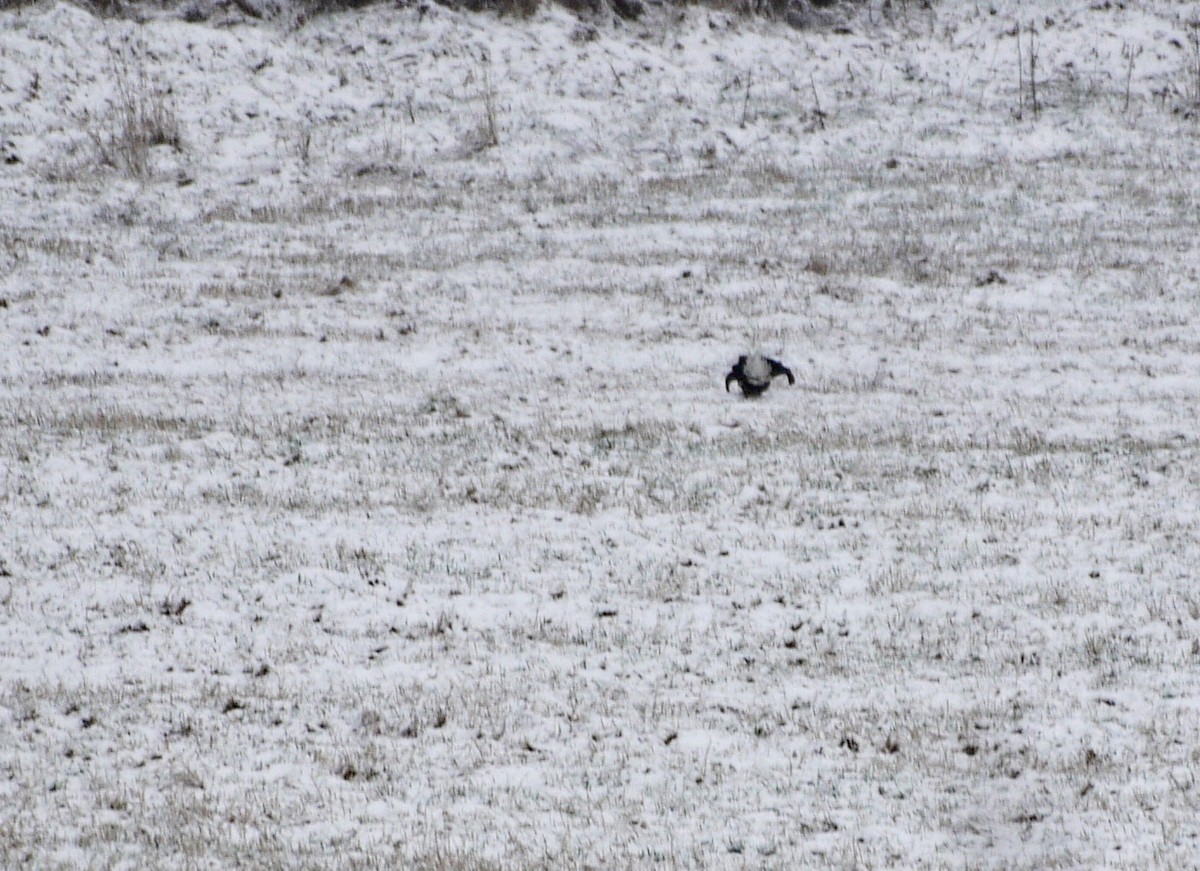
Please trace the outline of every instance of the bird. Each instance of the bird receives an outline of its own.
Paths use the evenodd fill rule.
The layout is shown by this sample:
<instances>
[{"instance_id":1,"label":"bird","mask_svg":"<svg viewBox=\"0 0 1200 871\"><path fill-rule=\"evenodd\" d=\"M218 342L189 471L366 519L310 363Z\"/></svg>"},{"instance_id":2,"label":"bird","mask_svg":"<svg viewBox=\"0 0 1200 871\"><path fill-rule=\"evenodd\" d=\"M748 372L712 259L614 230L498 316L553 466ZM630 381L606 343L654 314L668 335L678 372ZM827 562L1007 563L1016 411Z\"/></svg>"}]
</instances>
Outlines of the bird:
<instances>
[{"instance_id":1,"label":"bird","mask_svg":"<svg viewBox=\"0 0 1200 871\"><path fill-rule=\"evenodd\" d=\"M758 397L768 389L773 378L786 375L789 385L794 385L795 377L790 369L778 361L758 353L747 355L741 355L725 378L725 385L728 393L731 383L736 381L740 387L744 396L748 398Z\"/></svg>"}]
</instances>

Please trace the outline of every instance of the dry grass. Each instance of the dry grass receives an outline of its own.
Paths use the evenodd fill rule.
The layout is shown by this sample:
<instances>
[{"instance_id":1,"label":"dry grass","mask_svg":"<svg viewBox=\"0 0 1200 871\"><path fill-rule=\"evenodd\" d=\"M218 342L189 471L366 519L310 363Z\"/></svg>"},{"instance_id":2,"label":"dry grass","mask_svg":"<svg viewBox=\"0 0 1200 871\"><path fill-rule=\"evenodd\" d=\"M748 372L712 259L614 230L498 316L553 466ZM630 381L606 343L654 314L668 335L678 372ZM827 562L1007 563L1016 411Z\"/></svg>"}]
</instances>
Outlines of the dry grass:
<instances>
[{"instance_id":1,"label":"dry grass","mask_svg":"<svg viewBox=\"0 0 1200 871\"><path fill-rule=\"evenodd\" d=\"M1200 809L1188 774L1200 736L1190 704L1198 658L1194 581L1197 475L1193 247L1200 225L1188 143L1167 110L1137 131L1145 148L1110 148L1112 117L1081 118L1040 92L1042 122L1059 110L1093 134L1025 161L957 152L954 128L878 145L880 123L804 154L633 156L637 174L559 165L512 171L524 119L512 77L421 102L418 112L449 119L446 151L409 174L344 172L322 148L280 148L295 185L193 188L180 195L202 220L171 226L172 185L156 187L147 135L142 213L95 201L94 182L47 181L38 201L15 185L0 244L19 271L5 290L4 331L18 353L0 380L0 513L8 523L0 561L1 685L0 865L54 867L77 863L362 868L713 867L1188 867ZM800 379L753 404L723 393L721 379L735 353L751 343L778 350ZM809 106L763 74L749 126ZM504 138L467 159L457 150L492 100ZM1000 94L979 128L1023 136ZM827 136L857 125L856 104L841 94ZM161 253L158 235L185 234L185 254ZM130 55L132 94L156 93Z\"/></svg>"},{"instance_id":2,"label":"dry grass","mask_svg":"<svg viewBox=\"0 0 1200 871\"><path fill-rule=\"evenodd\" d=\"M113 96L107 113L98 118L89 133L101 162L136 178L147 178L151 172L154 149L164 147L181 153L184 149L181 126L176 113L170 87L154 80L148 70L145 47L135 42L110 43L108 70L113 84Z\"/></svg>"}]
</instances>

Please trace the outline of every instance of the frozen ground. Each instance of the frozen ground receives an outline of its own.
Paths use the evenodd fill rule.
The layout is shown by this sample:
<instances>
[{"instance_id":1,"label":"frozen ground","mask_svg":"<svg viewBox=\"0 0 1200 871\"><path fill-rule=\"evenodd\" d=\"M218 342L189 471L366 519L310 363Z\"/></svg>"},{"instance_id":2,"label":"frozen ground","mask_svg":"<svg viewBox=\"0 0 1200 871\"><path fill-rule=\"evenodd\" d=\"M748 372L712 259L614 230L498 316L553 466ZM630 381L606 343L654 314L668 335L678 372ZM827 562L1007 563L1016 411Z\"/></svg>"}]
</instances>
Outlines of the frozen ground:
<instances>
[{"instance_id":1,"label":"frozen ground","mask_svg":"<svg viewBox=\"0 0 1200 871\"><path fill-rule=\"evenodd\" d=\"M995 3L878 9L845 32L803 32L701 9L590 29L556 8L523 23L429 8L376 9L304 23L106 21L64 4L0 12L0 816L0 866L8 868L1194 868L1200 853L1200 333L1200 54L1182 4ZM750 346L781 356L799 377L751 403L723 390L728 365ZM164 144L139 147L128 120L158 129Z\"/></svg>"}]
</instances>

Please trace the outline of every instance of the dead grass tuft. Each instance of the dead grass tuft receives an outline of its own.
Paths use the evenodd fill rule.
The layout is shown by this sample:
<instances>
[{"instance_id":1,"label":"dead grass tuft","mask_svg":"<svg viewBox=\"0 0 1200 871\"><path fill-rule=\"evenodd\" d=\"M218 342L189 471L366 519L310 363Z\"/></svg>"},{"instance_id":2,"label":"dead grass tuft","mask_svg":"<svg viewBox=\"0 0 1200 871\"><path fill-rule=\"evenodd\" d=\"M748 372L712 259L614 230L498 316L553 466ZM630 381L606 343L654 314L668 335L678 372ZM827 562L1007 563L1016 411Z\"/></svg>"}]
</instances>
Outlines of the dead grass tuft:
<instances>
[{"instance_id":1,"label":"dead grass tuft","mask_svg":"<svg viewBox=\"0 0 1200 871\"><path fill-rule=\"evenodd\" d=\"M138 43L109 46L109 70L114 86L113 100L109 111L90 132L100 162L136 178L147 178L150 174L153 148L164 147L183 152L183 138L170 86L163 86L153 81L147 69L145 47Z\"/></svg>"}]
</instances>

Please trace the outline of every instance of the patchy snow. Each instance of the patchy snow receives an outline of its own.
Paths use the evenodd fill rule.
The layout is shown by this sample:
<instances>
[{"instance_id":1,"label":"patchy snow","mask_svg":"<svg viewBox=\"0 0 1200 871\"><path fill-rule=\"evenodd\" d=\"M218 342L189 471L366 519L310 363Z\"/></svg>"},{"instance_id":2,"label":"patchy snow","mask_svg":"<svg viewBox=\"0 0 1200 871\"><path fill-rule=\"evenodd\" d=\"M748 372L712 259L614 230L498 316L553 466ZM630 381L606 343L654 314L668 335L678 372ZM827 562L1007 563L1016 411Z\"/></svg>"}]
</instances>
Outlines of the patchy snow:
<instances>
[{"instance_id":1,"label":"patchy snow","mask_svg":"<svg viewBox=\"0 0 1200 871\"><path fill-rule=\"evenodd\" d=\"M592 26L553 6L522 22L422 5L276 22L99 19L72 5L45 4L0 12L0 574L0 865L7 867L693 867L1192 868L1200 851L1199 340L1200 44L1181 4L1061 4L1046 0L865 11L846 32L808 32L699 8ZM784 361L798 377L751 403L722 388L730 363L753 348ZM121 122L130 113L164 134L140 149Z\"/></svg>"}]
</instances>

